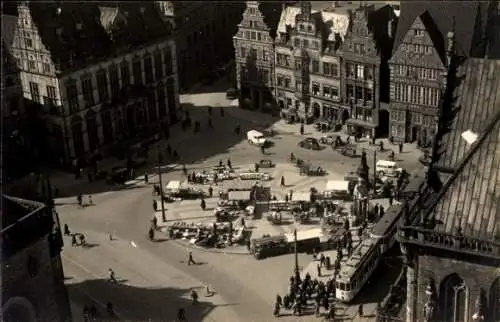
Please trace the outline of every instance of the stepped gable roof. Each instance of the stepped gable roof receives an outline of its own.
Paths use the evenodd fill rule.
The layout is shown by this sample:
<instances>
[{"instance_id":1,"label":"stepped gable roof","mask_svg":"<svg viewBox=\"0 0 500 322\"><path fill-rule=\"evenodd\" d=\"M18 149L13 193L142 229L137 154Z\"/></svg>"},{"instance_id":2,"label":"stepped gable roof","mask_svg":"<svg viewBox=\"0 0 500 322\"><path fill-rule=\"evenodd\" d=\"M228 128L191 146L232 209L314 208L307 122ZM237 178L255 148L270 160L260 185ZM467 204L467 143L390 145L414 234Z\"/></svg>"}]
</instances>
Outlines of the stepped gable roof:
<instances>
[{"instance_id":1,"label":"stepped gable roof","mask_svg":"<svg viewBox=\"0 0 500 322\"><path fill-rule=\"evenodd\" d=\"M122 2L118 3L94 2L73 3L41 2L33 1L29 3L32 17L40 33L43 42L51 53L54 60L62 70L80 64L86 63L90 60L98 60L112 56L118 50L125 50L147 44L151 42L168 36L169 26L163 22L160 15L153 2L141 2L140 7L135 3Z\"/></svg>"},{"instance_id":2,"label":"stepped gable roof","mask_svg":"<svg viewBox=\"0 0 500 322\"><path fill-rule=\"evenodd\" d=\"M401 1L400 11L400 15L394 41L394 51L398 49L403 40L416 18L420 16L427 11L437 27L436 34L431 37L440 37L445 44L446 38L448 32L452 30L453 26L453 20L455 20L455 30L457 45L457 51L461 56L469 57L472 49L473 40L477 14L480 9L480 1Z\"/></svg>"},{"instance_id":3,"label":"stepped gable roof","mask_svg":"<svg viewBox=\"0 0 500 322\"><path fill-rule=\"evenodd\" d=\"M437 165L445 168L454 169L472 148L462 136L463 132L470 131L480 136L484 132L485 127L494 115L500 111L500 60L494 60L474 58L469 58L464 65L459 68L457 77L459 82L454 95L456 102L454 104L456 111L451 113L454 117L450 122L450 129L439 139L441 151L438 151L439 159Z\"/></svg>"},{"instance_id":4,"label":"stepped gable roof","mask_svg":"<svg viewBox=\"0 0 500 322\"><path fill-rule=\"evenodd\" d=\"M428 210L434 214L437 224L435 230L450 233L456 233L459 229L466 236L487 240L497 240L500 235L500 111L498 108L486 123L487 124L483 132L458 165L454 173L441 190L437 197L437 202Z\"/></svg>"}]
</instances>

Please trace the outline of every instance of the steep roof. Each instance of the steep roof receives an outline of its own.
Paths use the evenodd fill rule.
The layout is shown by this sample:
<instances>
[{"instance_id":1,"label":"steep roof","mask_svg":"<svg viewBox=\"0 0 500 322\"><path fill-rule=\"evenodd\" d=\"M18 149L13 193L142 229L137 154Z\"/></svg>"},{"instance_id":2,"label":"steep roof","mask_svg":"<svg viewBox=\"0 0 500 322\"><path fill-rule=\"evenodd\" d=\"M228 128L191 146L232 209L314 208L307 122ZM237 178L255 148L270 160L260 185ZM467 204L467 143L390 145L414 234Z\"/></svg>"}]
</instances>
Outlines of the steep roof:
<instances>
[{"instance_id":1,"label":"steep roof","mask_svg":"<svg viewBox=\"0 0 500 322\"><path fill-rule=\"evenodd\" d=\"M438 165L447 168L455 168L470 150L471 146L462 137L462 133L469 130L480 136L484 131L485 126L488 122L500 109L500 60L490 60L486 59L470 58L458 71L458 79L459 83L455 90L454 96L457 100L455 104L456 111L450 116L454 116L449 129L440 139L440 153Z\"/></svg>"},{"instance_id":2,"label":"steep roof","mask_svg":"<svg viewBox=\"0 0 500 322\"><path fill-rule=\"evenodd\" d=\"M10 47L13 41L15 33L17 22L17 16L3 14L1 17L2 17L2 28L1 32L2 40L8 47Z\"/></svg>"},{"instance_id":3,"label":"steep roof","mask_svg":"<svg viewBox=\"0 0 500 322\"><path fill-rule=\"evenodd\" d=\"M0 217L2 221L2 230L15 223L22 218L36 210L45 207L42 203L9 196L5 195L2 195L1 199L2 206L0 209Z\"/></svg>"},{"instance_id":4,"label":"steep roof","mask_svg":"<svg viewBox=\"0 0 500 322\"><path fill-rule=\"evenodd\" d=\"M476 22L477 14L480 9L480 1L401 1L401 10L394 40L394 51L398 49L405 36L411 27L416 18L421 16L426 10L435 23L439 32L438 37L442 38L444 43L448 32L452 30L455 20L455 31L457 43L457 52L462 55L468 57L471 53Z\"/></svg>"},{"instance_id":5,"label":"steep roof","mask_svg":"<svg viewBox=\"0 0 500 322\"><path fill-rule=\"evenodd\" d=\"M477 238L492 240L500 234L500 110L496 109L495 113L486 123L487 125L483 133L473 145L458 166L454 174L447 182L439 194L437 202L431 210L434 214L437 223L436 230L455 234L459 227L464 235Z\"/></svg>"},{"instance_id":6,"label":"steep roof","mask_svg":"<svg viewBox=\"0 0 500 322\"><path fill-rule=\"evenodd\" d=\"M135 3L122 2L116 3L100 3L96 2L68 3L30 1L29 5L30 11L35 24L38 28L43 42L51 53L56 63L60 64L62 70L68 67L70 62L74 65L85 63L89 60L98 60L112 56L118 50L125 50L150 43L159 39L168 37L171 27L163 21L153 2L141 2L140 6ZM107 30L107 26L102 22L109 22L117 11L122 19L120 19L114 23L113 28ZM109 9L102 10L105 6Z\"/></svg>"},{"instance_id":7,"label":"steep roof","mask_svg":"<svg viewBox=\"0 0 500 322\"><path fill-rule=\"evenodd\" d=\"M273 39L276 35L282 9L281 3L277 2L271 2L259 1L259 11L263 14L263 19L267 26L270 30L270 34Z\"/></svg>"}]
</instances>

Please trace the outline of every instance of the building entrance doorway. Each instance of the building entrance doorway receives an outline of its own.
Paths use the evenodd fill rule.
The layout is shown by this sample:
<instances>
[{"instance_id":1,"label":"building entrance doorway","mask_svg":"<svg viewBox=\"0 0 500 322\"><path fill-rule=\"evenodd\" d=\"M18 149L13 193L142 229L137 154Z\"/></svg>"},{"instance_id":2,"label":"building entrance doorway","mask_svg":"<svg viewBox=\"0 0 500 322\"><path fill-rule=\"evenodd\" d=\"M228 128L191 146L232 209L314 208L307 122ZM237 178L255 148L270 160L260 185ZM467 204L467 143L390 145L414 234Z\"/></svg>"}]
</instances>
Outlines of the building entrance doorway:
<instances>
[{"instance_id":1,"label":"building entrance doorway","mask_svg":"<svg viewBox=\"0 0 500 322\"><path fill-rule=\"evenodd\" d=\"M345 108L342 112L342 119L341 117L342 124L345 124L346 122L349 118L349 113Z\"/></svg>"},{"instance_id":2,"label":"building entrance doorway","mask_svg":"<svg viewBox=\"0 0 500 322\"><path fill-rule=\"evenodd\" d=\"M319 104L318 103L314 103L313 106L313 115L314 119L319 119L321 115L321 109Z\"/></svg>"},{"instance_id":3,"label":"building entrance doorway","mask_svg":"<svg viewBox=\"0 0 500 322\"><path fill-rule=\"evenodd\" d=\"M385 110L380 110L379 113L379 119L377 131L377 136L380 137L388 137L389 133L389 126L390 118L389 111Z\"/></svg>"}]
</instances>

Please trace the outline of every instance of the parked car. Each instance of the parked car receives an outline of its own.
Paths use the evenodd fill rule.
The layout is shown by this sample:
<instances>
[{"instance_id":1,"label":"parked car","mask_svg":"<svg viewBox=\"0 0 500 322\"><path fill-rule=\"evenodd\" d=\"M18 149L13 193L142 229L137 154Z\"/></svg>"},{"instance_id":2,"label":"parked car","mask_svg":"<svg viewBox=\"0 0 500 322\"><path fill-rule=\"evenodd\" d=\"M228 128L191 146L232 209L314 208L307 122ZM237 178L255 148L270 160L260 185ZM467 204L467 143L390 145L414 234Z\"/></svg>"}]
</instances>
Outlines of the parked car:
<instances>
[{"instance_id":1,"label":"parked car","mask_svg":"<svg viewBox=\"0 0 500 322\"><path fill-rule=\"evenodd\" d=\"M320 138L319 142L323 144L331 145L341 136L338 134L327 134L329 135L325 135Z\"/></svg>"},{"instance_id":2,"label":"parked car","mask_svg":"<svg viewBox=\"0 0 500 322\"><path fill-rule=\"evenodd\" d=\"M107 178L107 182L110 183L115 183L122 184L126 182L129 178L129 172L126 168L120 167L113 167L110 174L108 174Z\"/></svg>"},{"instance_id":3,"label":"parked car","mask_svg":"<svg viewBox=\"0 0 500 322\"><path fill-rule=\"evenodd\" d=\"M200 198L205 197L205 193L202 190L190 188L184 188L171 193L170 195L175 198L179 198L185 200L192 200Z\"/></svg>"},{"instance_id":4,"label":"parked car","mask_svg":"<svg viewBox=\"0 0 500 322\"><path fill-rule=\"evenodd\" d=\"M316 130L321 132L325 132L329 131L332 127L332 126L330 122L317 122L314 127L315 127Z\"/></svg>"},{"instance_id":5,"label":"parked car","mask_svg":"<svg viewBox=\"0 0 500 322\"><path fill-rule=\"evenodd\" d=\"M313 138L306 138L298 143L298 145L299 147L311 150L315 150L316 151L321 150L321 147L317 139Z\"/></svg>"},{"instance_id":6,"label":"parked car","mask_svg":"<svg viewBox=\"0 0 500 322\"><path fill-rule=\"evenodd\" d=\"M257 164L259 168L271 168L275 167L275 165L272 161L267 159L262 159L264 160L260 160Z\"/></svg>"}]
</instances>

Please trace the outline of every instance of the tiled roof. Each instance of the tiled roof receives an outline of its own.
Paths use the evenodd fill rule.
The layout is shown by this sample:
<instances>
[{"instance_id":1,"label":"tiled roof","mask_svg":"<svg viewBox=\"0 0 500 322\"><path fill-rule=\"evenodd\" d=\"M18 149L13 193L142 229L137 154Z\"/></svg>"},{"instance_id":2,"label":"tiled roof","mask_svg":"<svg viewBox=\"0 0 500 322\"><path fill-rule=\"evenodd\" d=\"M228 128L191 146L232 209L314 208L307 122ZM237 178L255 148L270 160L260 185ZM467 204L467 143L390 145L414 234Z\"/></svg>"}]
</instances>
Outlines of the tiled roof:
<instances>
[{"instance_id":1,"label":"tiled roof","mask_svg":"<svg viewBox=\"0 0 500 322\"><path fill-rule=\"evenodd\" d=\"M401 10L394 40L394 45L393 50L397 50L414 21L426 11L427 11L434 21L440 32L440 37L445 39L448 32L452 30L454 18L455 22L455 30L457 42L457 50L459 54L469 57L472 48L475 23L480 5L480 1L401 1Z\"/></svg>"},{"instance_id":2,"label":"tiled roof","mask_svg":"<svg viewBox=\"0 0 500 322\"><path fill-rule=\"evenodd\" d=\"M64 3L31 1L29 5L33 19L39 30L43 42L52 54L56 63L60 64L62 69L68 68L67 63L71 62L75 65L86 62L90 59L98 60L113 55L114 51L140 46L168 36L169 28L163 21L153 2L130 3L126 2L109 3L87 2L74 3L70 2ZM124 18L110 30L106 24L113 20L114 14L118 10ZM99 6L105 5L111 7L102 11Z\"/></svg>"},{"instance_id":3,"label":"tiled roof","mask_svg":"<svg viewBox=\"0 0 500 322\"><path fill-rule=\"evenodd\" d=\"M477 238L493 240L500 232L500 110L497 109L495 114L486 121L487 126L484 132L470 149L467 155L458 166L455 173L445 185L439 195L437 203L432 210L438 223L435 229L449 233L455 233L459 226L464 235Z\"/></svg>"},{"instance_id":4,"label":"tiled roof","mask_svg":"<svg viewBox=\"0 0 500 322\"><path fill-rule=\"evenodd\" d=\"M23 217L40 208L44 207L44 204L37 202L9 196L5 195L2 195L2 204L0 208L0 216L2 221L2 225L1 230L13 224L17 221Z\"/></svg>"},{"instance_id":5,"label":"tiled roof","mask_svg":"<svg viewBox=\"0 0 500 322\"><path fill-rule=\"evenodd\" d=\"M457 100L455 104L457 110L448 132L443 135L440 139L440 153L438 165L447 168L455 168L471 148L462 137L462 133L469 130L479 135L484 131L485 126L488 122L500 109L500 60L492 60L486 59L470 58L463 67L458 70L458 78L460 83L455 91L455 96Z\"/></svg>"}]
</instances>

